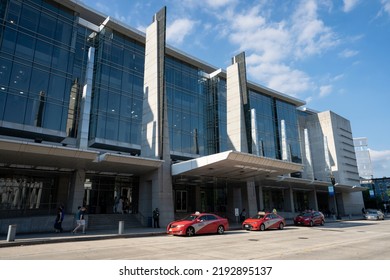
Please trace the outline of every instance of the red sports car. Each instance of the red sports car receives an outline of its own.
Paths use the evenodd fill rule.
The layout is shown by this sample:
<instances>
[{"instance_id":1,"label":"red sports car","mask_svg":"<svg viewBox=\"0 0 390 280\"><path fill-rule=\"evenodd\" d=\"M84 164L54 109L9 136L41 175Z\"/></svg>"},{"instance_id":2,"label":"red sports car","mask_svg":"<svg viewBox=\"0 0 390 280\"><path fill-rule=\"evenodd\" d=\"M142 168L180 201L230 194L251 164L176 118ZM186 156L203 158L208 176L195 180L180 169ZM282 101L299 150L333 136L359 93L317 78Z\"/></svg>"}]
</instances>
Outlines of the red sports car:
<instances>
[{"instance_id":1,"label":"red sports car","mask_svg":"<svg viewBox=\"0 0 390 280\"><path fill-rule=\"evenodd\" d=\"M242 224L242 228L248 230L258 230L263 231L266 229L283 229L285 225L285 219L282 217L274 213L271 213L259 212L254 216L245 220Z\"/></svg>"},{"instance_id":2,"label":"red sports car","mask_svg":"<svg viewBox=\"0 0 390 280\"><path fill-rule=\"evenodd\" d=\"M319 225L324 225L325 223L325 218L321 211L308 211L307 212L303 212L298 215L294 218L294 224L297 225L304 225L308 226Z\"/></svg>"},{"instance_id":3,"label":"red sports car","mask_svg":"<svg viewBox=\"0 0 390 280\"><path fill-rule=\"evenodd\" d=\"M166 230L168 234L175 235L181 235L192 236L196 234L217 233L222 235L225 231L229 229L229 224L227 219L214 214L206 213L201 213L197 212L190 215L183 219L169 223Z\"/></svg>"}]
</instances>

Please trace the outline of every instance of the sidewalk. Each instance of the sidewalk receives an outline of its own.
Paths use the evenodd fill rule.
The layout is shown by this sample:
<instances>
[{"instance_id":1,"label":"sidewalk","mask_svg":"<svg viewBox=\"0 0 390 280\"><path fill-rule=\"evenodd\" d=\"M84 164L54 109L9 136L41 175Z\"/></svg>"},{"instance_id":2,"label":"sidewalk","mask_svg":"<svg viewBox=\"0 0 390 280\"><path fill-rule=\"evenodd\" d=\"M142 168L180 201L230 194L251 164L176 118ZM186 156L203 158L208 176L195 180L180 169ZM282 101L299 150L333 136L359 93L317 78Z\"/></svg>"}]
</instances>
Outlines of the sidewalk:
<instances>
[{"instance_id":1,"label":"sidewalk","mask_svg":"<svg viewBox=\"0 0 390 280\"><path fill-rule=\"evenodd\" d=\"M43 244L66 242L87 241L120 238L129 238L150 236L165 235L166 233L165 228L159 228L141 227L139 228L130 228L124 229L123 233L119 235L119 229L113 229L94 231L89 231L85 234L80 233L74 234L70 232L56 233L36 233L26 234L28 233L20 234L16 233L14 241L7 241L7 235L0 237L0 248L5 247L24 246L26 245ZM344 221L348 221L362 219L362 216L356 216L349 218L344 216L342 220L336 220L328 218L325 223L330 223ZM237 230L241 229L241 224L237 223L231 223L229 230ZM286 225L289 226L293 225L293 221L289 219L286 220Z\"/></svg>"}]
</instances>

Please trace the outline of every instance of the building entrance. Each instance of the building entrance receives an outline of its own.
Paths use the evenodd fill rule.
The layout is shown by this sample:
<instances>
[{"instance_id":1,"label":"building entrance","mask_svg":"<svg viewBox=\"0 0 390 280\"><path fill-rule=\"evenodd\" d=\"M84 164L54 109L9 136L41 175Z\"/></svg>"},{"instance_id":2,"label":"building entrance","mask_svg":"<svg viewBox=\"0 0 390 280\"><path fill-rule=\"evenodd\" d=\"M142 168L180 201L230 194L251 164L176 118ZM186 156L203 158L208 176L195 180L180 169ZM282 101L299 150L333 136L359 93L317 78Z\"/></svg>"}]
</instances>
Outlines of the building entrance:
<instances>
[{"instance_id":1,"label":"building entrance","mask_svg":"<svg viewBox=\"0 0 390 280\"><path fill-rule=\"evenodd\" d=\"M117 209L117 212L130 213L138 213L138 207L139 179L134 177L103 176L91 175L87 175L87 178L91 183L90 187L85 189L84 200L84 205L87 205L89 214L105 214L114 213L120 198L122 199L121 208L123 209Z\"/></svg>"}]
</instances>

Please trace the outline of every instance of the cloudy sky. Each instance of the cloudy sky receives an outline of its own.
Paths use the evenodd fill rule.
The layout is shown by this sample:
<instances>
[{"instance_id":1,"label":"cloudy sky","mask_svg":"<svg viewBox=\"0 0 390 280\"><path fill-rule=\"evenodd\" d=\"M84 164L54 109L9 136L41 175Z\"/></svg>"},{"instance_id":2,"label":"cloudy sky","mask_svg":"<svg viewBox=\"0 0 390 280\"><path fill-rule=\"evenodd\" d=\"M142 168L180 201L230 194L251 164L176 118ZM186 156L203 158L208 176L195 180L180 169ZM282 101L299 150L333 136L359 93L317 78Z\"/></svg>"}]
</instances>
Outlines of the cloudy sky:
<instances>
[{"instance_id":1,"label":"cloudy sky","mask_svg":"<svg viewBox=\"0 0 390 280\"><path fill-rule=\"evenodd\" d=\"M374 171L374 177L390 177L390 47L390 0L216 0L115 0L111 1L99 0L78 0L105 15L110 16L134 28L144 31L151 22L153 14L163 7L167 6L167 44L218 68L225 68L230 65L231 57L245 50L249 80L303 100L307 103L306 107L319 111L330 110L350 120L354 137L367 137Z\"/></svg>"}]
</instances>

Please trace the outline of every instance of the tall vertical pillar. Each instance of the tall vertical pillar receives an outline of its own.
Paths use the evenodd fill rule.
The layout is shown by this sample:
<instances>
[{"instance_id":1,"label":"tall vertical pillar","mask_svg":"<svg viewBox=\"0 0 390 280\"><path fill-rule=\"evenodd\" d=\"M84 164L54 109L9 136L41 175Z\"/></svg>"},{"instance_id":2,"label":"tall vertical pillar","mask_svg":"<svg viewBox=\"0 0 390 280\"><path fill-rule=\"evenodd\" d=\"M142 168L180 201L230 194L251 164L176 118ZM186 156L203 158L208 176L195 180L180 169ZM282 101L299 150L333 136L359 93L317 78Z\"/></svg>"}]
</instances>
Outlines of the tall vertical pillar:
<instances>
[{"instance_id":1,"label":"tall vertical pillar","mask_svg":"<svg viewBox=\"0 0 390 280\"><path fill-rule=\"evenodd\" d=\"M247 83L246 76L246 72L245 53L242 53L232 58L233 64L227 68L227 114L229 117L227 121L227 132L230 143L228 144L232 150L248 153L249 152L248 141L251 137L249 104L249 100L246 83Z\"/></svg>"},{"instance_id":2,"label":"tall vertical pillar","mask_svg":"<svg viewBox=\"0 0 390 280\"><path fill-rule=\"evenodd\" d=\"M79 148L84 149L88 148L89 127L90 119L91 103L92 87L93 71L94 61L94 56L95 48L90 47L88 53L88 59L87 63L85 84L83 88L81 104L81 113L80 128L78 131L78 136L77 140Z\"/></svg>"},{"instance_id":3,"label":"tall vertical pillar","mask_svg":"<svg viewBox=\"0 0 390 280\"><path fill-rule=\"evenodd\" d=\"M141 155L147 158L159 159L164 161L162 165L150 178L150 182L140 186L147 188L151 192L152 204L151 202L152 209L145 210L144 216L149 216L155 208L159 208L160 212L160 225L163 226L173 219L172 181L171 174L171 164L169 140L167 105L167 100L165 88L165 60L166 16L166 6L154 15L152 24L146 30L144 85L143 114L142 121L142 134Z\"/></svg>"}]
</instances>

